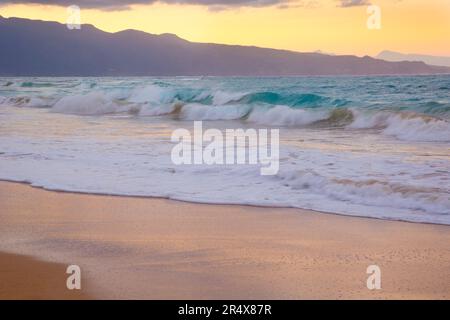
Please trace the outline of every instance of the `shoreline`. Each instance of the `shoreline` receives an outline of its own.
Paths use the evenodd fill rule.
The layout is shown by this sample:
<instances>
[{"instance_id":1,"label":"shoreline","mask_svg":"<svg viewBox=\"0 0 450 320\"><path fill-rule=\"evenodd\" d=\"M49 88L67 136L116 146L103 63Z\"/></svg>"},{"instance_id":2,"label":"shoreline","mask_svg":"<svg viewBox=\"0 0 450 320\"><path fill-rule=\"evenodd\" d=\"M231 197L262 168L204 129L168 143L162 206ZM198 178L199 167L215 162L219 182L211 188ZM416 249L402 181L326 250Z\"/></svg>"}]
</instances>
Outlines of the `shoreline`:
<instances>
[{"instance_id":1,"label":"shoreline","mask_svg":"<svg viewBox=\"0 0 450 320\"><path fill-rule=\"evenodd\" d=\"M450 241L450 227L445 225L414 223L330 214L319 214L310 210L229 205L200 204L156 198L98 195L51 191L18 182L0 182L0 252L11 252L18 260L23 255L63 265L78 264L82 270L82 280L89 284L88 299L315 299L450 299L450 252L447 245ZM374 264L379 265L382 272L382 290L368 290L366 268ZM0 255L1 267L5 256Z\"/></svg>"},{"instance_id":2,"label":"shoreline","mask_svg":"<svg viewBox=\"0 0 450 320\"><path fill-rule=\"evenodd\" d=\"M269 206L250 204L228 203L223 203L217 202L213 203L205 202L199 202L154 196L134 195L112 194L96 192L71 191L59 189L52 189L42 186L35 186L32 182L24 181L17 181L5 179L0 179L0 183L8 183L19 184L46 191L65 194L89 195L103 197L135 198L136 199L150 199L164 200L183 203L196 205L227 206L236 206L253 208L291 210L309 211L318 214L333 215L353 218L370 219L385 221L430 225L442 226L446 226L450 227L450 224L431 222L414 221L398 219L393 219L371 216L357 215L344 213L330 212L304 208L284 206L275 206L273 205Z\"/></svg>"}]
</instances>

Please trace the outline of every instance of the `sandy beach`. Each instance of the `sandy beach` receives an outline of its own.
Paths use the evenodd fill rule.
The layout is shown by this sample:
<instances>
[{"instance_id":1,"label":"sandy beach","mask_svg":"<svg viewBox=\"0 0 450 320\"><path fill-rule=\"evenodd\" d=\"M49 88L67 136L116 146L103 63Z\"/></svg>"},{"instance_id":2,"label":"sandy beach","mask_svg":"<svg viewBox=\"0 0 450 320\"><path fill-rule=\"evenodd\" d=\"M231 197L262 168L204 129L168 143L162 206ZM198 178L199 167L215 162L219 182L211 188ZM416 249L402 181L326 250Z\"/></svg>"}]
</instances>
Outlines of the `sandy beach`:
<instances>
[{"instance_id":1,"label":"sandy beach","mask_svg":"<svg viewBox=\"0 0 450 320\"><path fill-rule=\"evenodd\" d=\"M92 298L85 291L75 290L68 290L66 286L66 277L65 273L67 265L61 264L40 261L29 257L11 254L0 253L1 268L0 271L0 300L11 299L52 299L77 300L82 299L84 300Z\"/></svg>"},{"instance_id":2,"label":"sandy beach","mask_svg":"<svg viewBox=\"0 0 450 320\"><path fill-rule=\"evenodd\" d=\"M324 214L305 210L195 204L159 199L105 196L53 192L18 183L0 182L0 271L0 299L51 299L93 298L98 299L330 299L450 299L450 226L419 224ZM69 264L79 265L82 271L82 292L65 290L66 277L65 270ZM382 273L382 290L368 290L366 268L371 264L379 265Z\"/></svg>"}]
</instances>

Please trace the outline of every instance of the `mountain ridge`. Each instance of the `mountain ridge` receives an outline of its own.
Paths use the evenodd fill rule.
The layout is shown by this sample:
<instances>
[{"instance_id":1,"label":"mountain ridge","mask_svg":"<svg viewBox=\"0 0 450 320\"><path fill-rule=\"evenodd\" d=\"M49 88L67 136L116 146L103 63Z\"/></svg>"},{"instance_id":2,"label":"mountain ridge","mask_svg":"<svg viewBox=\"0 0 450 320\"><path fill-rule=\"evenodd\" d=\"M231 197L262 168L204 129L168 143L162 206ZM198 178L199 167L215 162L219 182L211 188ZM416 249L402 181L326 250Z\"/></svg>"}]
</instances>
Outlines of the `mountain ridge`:
<instances>
[{"instance_id":1,"label":"mountain ridge","mask_svg":"<svg viewBox=\"0 0 450 320\"><path fill-rule=\"evenodd\" d=\"M3 45L0 51L0 76L7 76L284 76L307 75L364 75L387 74L423 74L450 73L450 68L430 66L422 62L389 62L365 56L360 58L352 55L329 55L318 53L308 53L251 46L191 42L169 33L158 35L132 29L124 30L112 33L103 31L90 24L83 24L80 30L69 30L65 25L58 22L17 18L4 18L0 16L0 41Z\"/></svg>"},{"instance_id":2,"label":"mountain ridge","mask_svg":"<svg viewBox=\"0 0 450 320\"><path fill-rule=\"evenodd\" d=\"M374 57L388 61L421 61L429 65L441 66L450 67L450 56L438 56L421 54L409 53L406 54L394 51L388 50L384 50Z\"/></svg>"}]
</instances>

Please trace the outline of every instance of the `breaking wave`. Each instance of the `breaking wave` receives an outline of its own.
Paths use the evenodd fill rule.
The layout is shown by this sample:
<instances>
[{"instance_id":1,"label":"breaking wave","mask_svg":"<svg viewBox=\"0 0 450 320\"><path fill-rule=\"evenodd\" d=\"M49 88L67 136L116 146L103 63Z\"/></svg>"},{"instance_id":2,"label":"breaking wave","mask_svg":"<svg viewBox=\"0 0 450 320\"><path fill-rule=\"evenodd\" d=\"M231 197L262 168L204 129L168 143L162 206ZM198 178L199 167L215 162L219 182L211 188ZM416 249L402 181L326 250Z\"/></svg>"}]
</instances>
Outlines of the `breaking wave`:
<instances>
[{"instance_id":1,"label":"breaking wave","mask_svg":"<svg viewBox=\"0 0 450 320\"><path fill-rule=\"evenodd\" d=\"M120 83L108 88L101 88L94 80L72 84L79 87L80 92L76 94L63 93L42 95L22 95L11 97L1 97L0 104L21 107L50 108L54 112L88 116L98 115L124 113L140 116L171 116L175 119L188 120L240 120L263 125L292 127L315 126L322 128L331 127L341 127L345 129L373 129L382 134L392 136L402 140L450 142L450 104L433 101L417 103L412 110L404 107L387 107L383 105L360 106L345 98L335 98L314 93L301 93L285 90L225 90L221 88L175 86L162 81L142 86L137 84L125 86ZM34 88L56 87L61 84L48 82L21 82L21 87Z\"/></svg>"},{"instance_id":2,"label":"breaking wave","mask_svg":"<svg viewBox=\"0 0 450 320\"><path fill-rule=\"evenodd\" d=\"M394 207L415 210L421 210L427 212L434 212L437 214L447 214L450 207L450 200L448 196L448 191L437 188L439 187L432 188L416 187L406 184L372 179L360 180L337 178L328 178L311 171L292 170L285 172L281 172L277 175L283 182L285 186L295 189L300 190L304 189L319 194L325 194L334 199L358 204L381 207Z\"/></svg>"},{"instance_id":3,"label":"breaking wave","mask_svg":"<svg viewBox=\"0 0 450 320\"><path fill-rule=\"evenodd\" d=\"M347 127L358 129L380 129L383 134L393 136L401 140L450 142L450 122L446 120L426 115L409 112L389 112L383 111L372 114L368 113L363 113L359 111L354 111L355 115L355 120Z\"/></svg>"},{"instance_id":4,"label":"breaking wave","mask_svg":"<svg viewBox=\"0 0 450 320\"><path fill-rule=\"evenodd\" d=\"M399 220L450 224L448 145L450 141L450 77L446 76L430 77L385 77L220 78L0 78L0 178L18 181L27 181L35 185L57 190L127 195L156 196L196 202L246 204L306 208L329 212ZM223 129L240 127L284 127L280 135L279 172L274 176L261 176L258 166L176 166L169 158L172 146L169 137L173 129L193 125L186 121L200 120L211 121L204 126Z\"/></svg>"},{"instance_id":5,"label":"breaking wave","mask_svg":"<svg viewBox=\"0 0 450 320\"><path fill-rule=\"evenodd\" d=\"M115 113L129 112L133 109L128 105L120 105L114 101L108 98L107 96L100 92L94 92L84 95L78 95L63 97L52 107L52 111L57 112L70 114L83 115L99 115Z\"/></svg>"}]
</instances>

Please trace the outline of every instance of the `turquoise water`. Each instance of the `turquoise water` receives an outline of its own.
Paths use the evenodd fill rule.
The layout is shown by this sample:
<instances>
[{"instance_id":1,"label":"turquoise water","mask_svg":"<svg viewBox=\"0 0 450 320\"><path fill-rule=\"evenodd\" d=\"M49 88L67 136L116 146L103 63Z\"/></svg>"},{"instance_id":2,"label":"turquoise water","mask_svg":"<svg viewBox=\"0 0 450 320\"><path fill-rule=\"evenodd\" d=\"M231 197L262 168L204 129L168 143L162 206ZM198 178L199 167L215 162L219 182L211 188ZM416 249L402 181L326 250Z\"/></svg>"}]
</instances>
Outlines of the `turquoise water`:
<instances>
[{"instance_id":1,"label":"turquoise water","mask_svg":"<svg viewBox=\"0 0 450 320\"><path fill-rule=\"evenodd\" d=\"M126 101L130 94L137 88L147 85L162 89L154 96L149 92L146 100L143 92L142 102L163 102L167 103L178 101L185 103L198 103L206 105L247 104L257 107L263 105L271 106L280 105L296 108L353 108L369 110L411 111L441 117L448 119L450 115L450 75L439 76L381 77L310 77L288 78L219 78L215 77L195 78L161 78L157 79L145 78L47 78L22 79L8 78L0 79L0 95L8 97L40 97L52 101L52 98L64 96L69 93L86 93L92 90L104 91L121 100Z\"/></svg>"},{"instance_id":2,"label":"turquoise water","mask_svg":"<svg viewBox=\"0 0 450 320\"><path fill-rule=\"evenodd\" d=\"M240 78L201 77L155 78L0 78L0 178L27 182L50 189L124 195L159 196L196 202L244 204L306 208L335 213L389 219L450 224L450 75L432 76ZM276 176L263 177L256 166L176 166L171 161L171 133L178 128L192 129L194 120L203 120L205 128L224 130L231 128L280 128L280 169Z\"/></svg>"}]
</instances>

